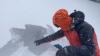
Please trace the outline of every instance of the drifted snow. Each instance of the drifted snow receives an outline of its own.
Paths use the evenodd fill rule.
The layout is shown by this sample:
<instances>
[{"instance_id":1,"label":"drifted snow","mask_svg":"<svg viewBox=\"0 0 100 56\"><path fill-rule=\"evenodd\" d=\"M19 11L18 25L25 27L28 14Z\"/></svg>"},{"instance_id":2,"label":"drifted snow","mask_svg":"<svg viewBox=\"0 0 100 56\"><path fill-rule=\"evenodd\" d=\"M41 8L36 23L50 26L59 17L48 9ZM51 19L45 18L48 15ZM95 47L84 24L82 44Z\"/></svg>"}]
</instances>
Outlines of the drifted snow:
<instances>
[{"instance_id":1,"label":"drifted snow","mask_svg":"<svg viewBox=\"0 0 100 56\"><path fill-rule=\"evenodd\" d=\"M59 9L60 8L66 8L69 12L69 14L75 9L83 11L86 15L86 21L87 21L94 27L97 34L99 45L100 47L100 24L99 26L100 18L99 20L100 16L100 4L98 3L93 2L88 0L58 0L60 1L56 0L0 0L0 26L1 24L0 31L0 46L2 49L8 42L8 45L12 45L13 44L13 46L8 46L11 47L15 47L15 50L17 51L11 50L15 52L10 56L36 56L31 52L29 51L27 46L23 46L23 43L20 43L19 46L14 45L13 43L9 42L9 41L13 39L11 36L10 32L9 30L14 27L17 28L25 29L25 27L23 27L27 24L38 25L46 27L47 24L51 25L55 31L59 30L53 26L52 21L52 17L55 11ZM49 49L39 56L54 56L57 50L54 51L53 49L53 52L51 47L50 49ZM64 46L67 44L65 38L62 39L51 43L52 44L59 43L59 41L61 45ZM63 41L61 40L64 40L64 43ZM4 48L5 50L6 48L6 47ZM63 42L63 44L61 43ZM5 54L6 56L6 53Z\"/></svg>"}]
</instances>

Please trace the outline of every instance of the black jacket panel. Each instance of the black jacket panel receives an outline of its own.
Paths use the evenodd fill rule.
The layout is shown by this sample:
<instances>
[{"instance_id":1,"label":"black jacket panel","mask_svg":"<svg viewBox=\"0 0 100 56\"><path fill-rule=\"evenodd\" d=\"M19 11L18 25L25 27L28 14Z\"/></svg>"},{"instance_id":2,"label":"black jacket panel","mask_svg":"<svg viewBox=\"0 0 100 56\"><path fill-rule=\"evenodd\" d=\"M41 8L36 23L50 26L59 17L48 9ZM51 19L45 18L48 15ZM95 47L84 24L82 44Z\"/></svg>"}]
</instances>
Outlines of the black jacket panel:
<instances>
[{"instance_id":1,"label":"black jacket panel","mask_svg":"<svg viewBox=\"0 0 100 56\"><path fill-rule=\"evenodd\" d=\"M95 49L95 46L93 40L94 30L92 26L86 22L83 22L77 25L76 26L75 28L78 33L80 37L81 43L82 45L87 47L91 53L94 53Z\"/></svg>"}]
</instances>

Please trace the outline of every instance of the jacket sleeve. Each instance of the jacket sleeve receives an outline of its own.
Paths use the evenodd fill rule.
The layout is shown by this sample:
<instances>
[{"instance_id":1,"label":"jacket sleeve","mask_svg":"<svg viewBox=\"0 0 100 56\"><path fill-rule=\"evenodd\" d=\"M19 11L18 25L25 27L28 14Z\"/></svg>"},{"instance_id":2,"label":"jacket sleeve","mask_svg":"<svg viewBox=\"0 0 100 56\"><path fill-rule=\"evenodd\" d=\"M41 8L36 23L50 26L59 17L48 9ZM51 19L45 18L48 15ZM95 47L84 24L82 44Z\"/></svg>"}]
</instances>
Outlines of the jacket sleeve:
<instances>
[{"instance_id":1,"label":"jacket sleeve","mask_svg":"<svg viewBox=\"0 0 100 56\"><path fill-rule=\"evenodd\" d=\"M45 37L45 38L39 40L43 43L49 42L55 40L64 36L64 33L61 29L59 30L53 34L50 35Z\"/></svg>"},{"instance_id":2,"label":"jacket sleeve","mask_svg":"<svg viewBox=\"0 0 100 56\"><path fill-rule=\"evenodd\" d=\"M80 37L82 44L82 45L87 47L92 54L95 50L95 46L93 40L94 29L92 28L91 27L88 31L82 32L80 33Z\"/></svg>"}]
</instances>

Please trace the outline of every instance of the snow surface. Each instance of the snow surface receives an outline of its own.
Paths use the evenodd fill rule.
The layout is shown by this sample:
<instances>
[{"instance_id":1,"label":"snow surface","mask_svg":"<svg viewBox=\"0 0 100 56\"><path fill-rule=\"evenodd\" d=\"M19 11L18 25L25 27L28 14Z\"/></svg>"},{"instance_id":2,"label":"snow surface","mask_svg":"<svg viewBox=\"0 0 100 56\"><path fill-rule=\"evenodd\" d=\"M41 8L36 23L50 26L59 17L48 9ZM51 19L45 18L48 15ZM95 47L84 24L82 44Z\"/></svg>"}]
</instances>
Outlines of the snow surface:
<instances>
[{"instance_id":1,"label":"snow surface","mask_svg":"<svg viewBox=\"0 0 100 56\"><path fill-rule=\"evenodd\" d=\"M12 38L9 30L14 27L19 28L26 28L24 27L26 23L27 24L38 25L46 27L47 24L51 25L55 31L59 30L53 26L52 21L52 17L55 11L61 8L64 8L68 10L69 12L69 14L75 9L83 11L86 15L86 21L90 23L94 27L97 34L99 45L100 47L100 24L99 26L100 18L99 20L100 16L100 4L98 3L93 2L88 0L58 0L60 1L56 0L0 0L0 26L1 24L0 29L0 46L1 48L7 44ZM28 48L22 45L24 43L19 44L20 46L20 48L17 48L19 49L10 56L36 56L33 53L28 50ZM45 52L42 54L40 55L43 56L54 56L56 52L57 51L52 51L50 48L50 50ZM16 50L16 47L15 48Z\"/></svg>"}]
</instances>

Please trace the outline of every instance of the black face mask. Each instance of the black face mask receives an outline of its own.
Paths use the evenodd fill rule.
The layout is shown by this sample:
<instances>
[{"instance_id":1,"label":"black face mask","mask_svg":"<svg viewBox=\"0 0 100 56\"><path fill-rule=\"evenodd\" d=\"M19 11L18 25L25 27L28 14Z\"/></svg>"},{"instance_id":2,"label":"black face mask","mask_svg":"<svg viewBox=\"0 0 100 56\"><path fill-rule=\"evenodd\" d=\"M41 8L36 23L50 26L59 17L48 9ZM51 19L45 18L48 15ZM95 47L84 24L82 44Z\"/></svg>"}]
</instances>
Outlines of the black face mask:
<instances>
[{"instance_id":1,"label":"black face mask","mask_svg":"<svg viewBox=\"0 0 100 56\"><path fill-rule=\"evenodd\" d=\"M73 20L73 24L78 24L78 22L77 18L74 17Z\"/></svg>"},{"instance_id":2,"label":"black face mask","mask_svg":"<svg viewBox=\"0 0 100 56\"><path fill-rule=\"evenodd\" d=\"M77 25L83 22L84 20L81 19L83 18L74 17L73 20L73 24L76 25Z\"/></svg>"}]
</instances>

